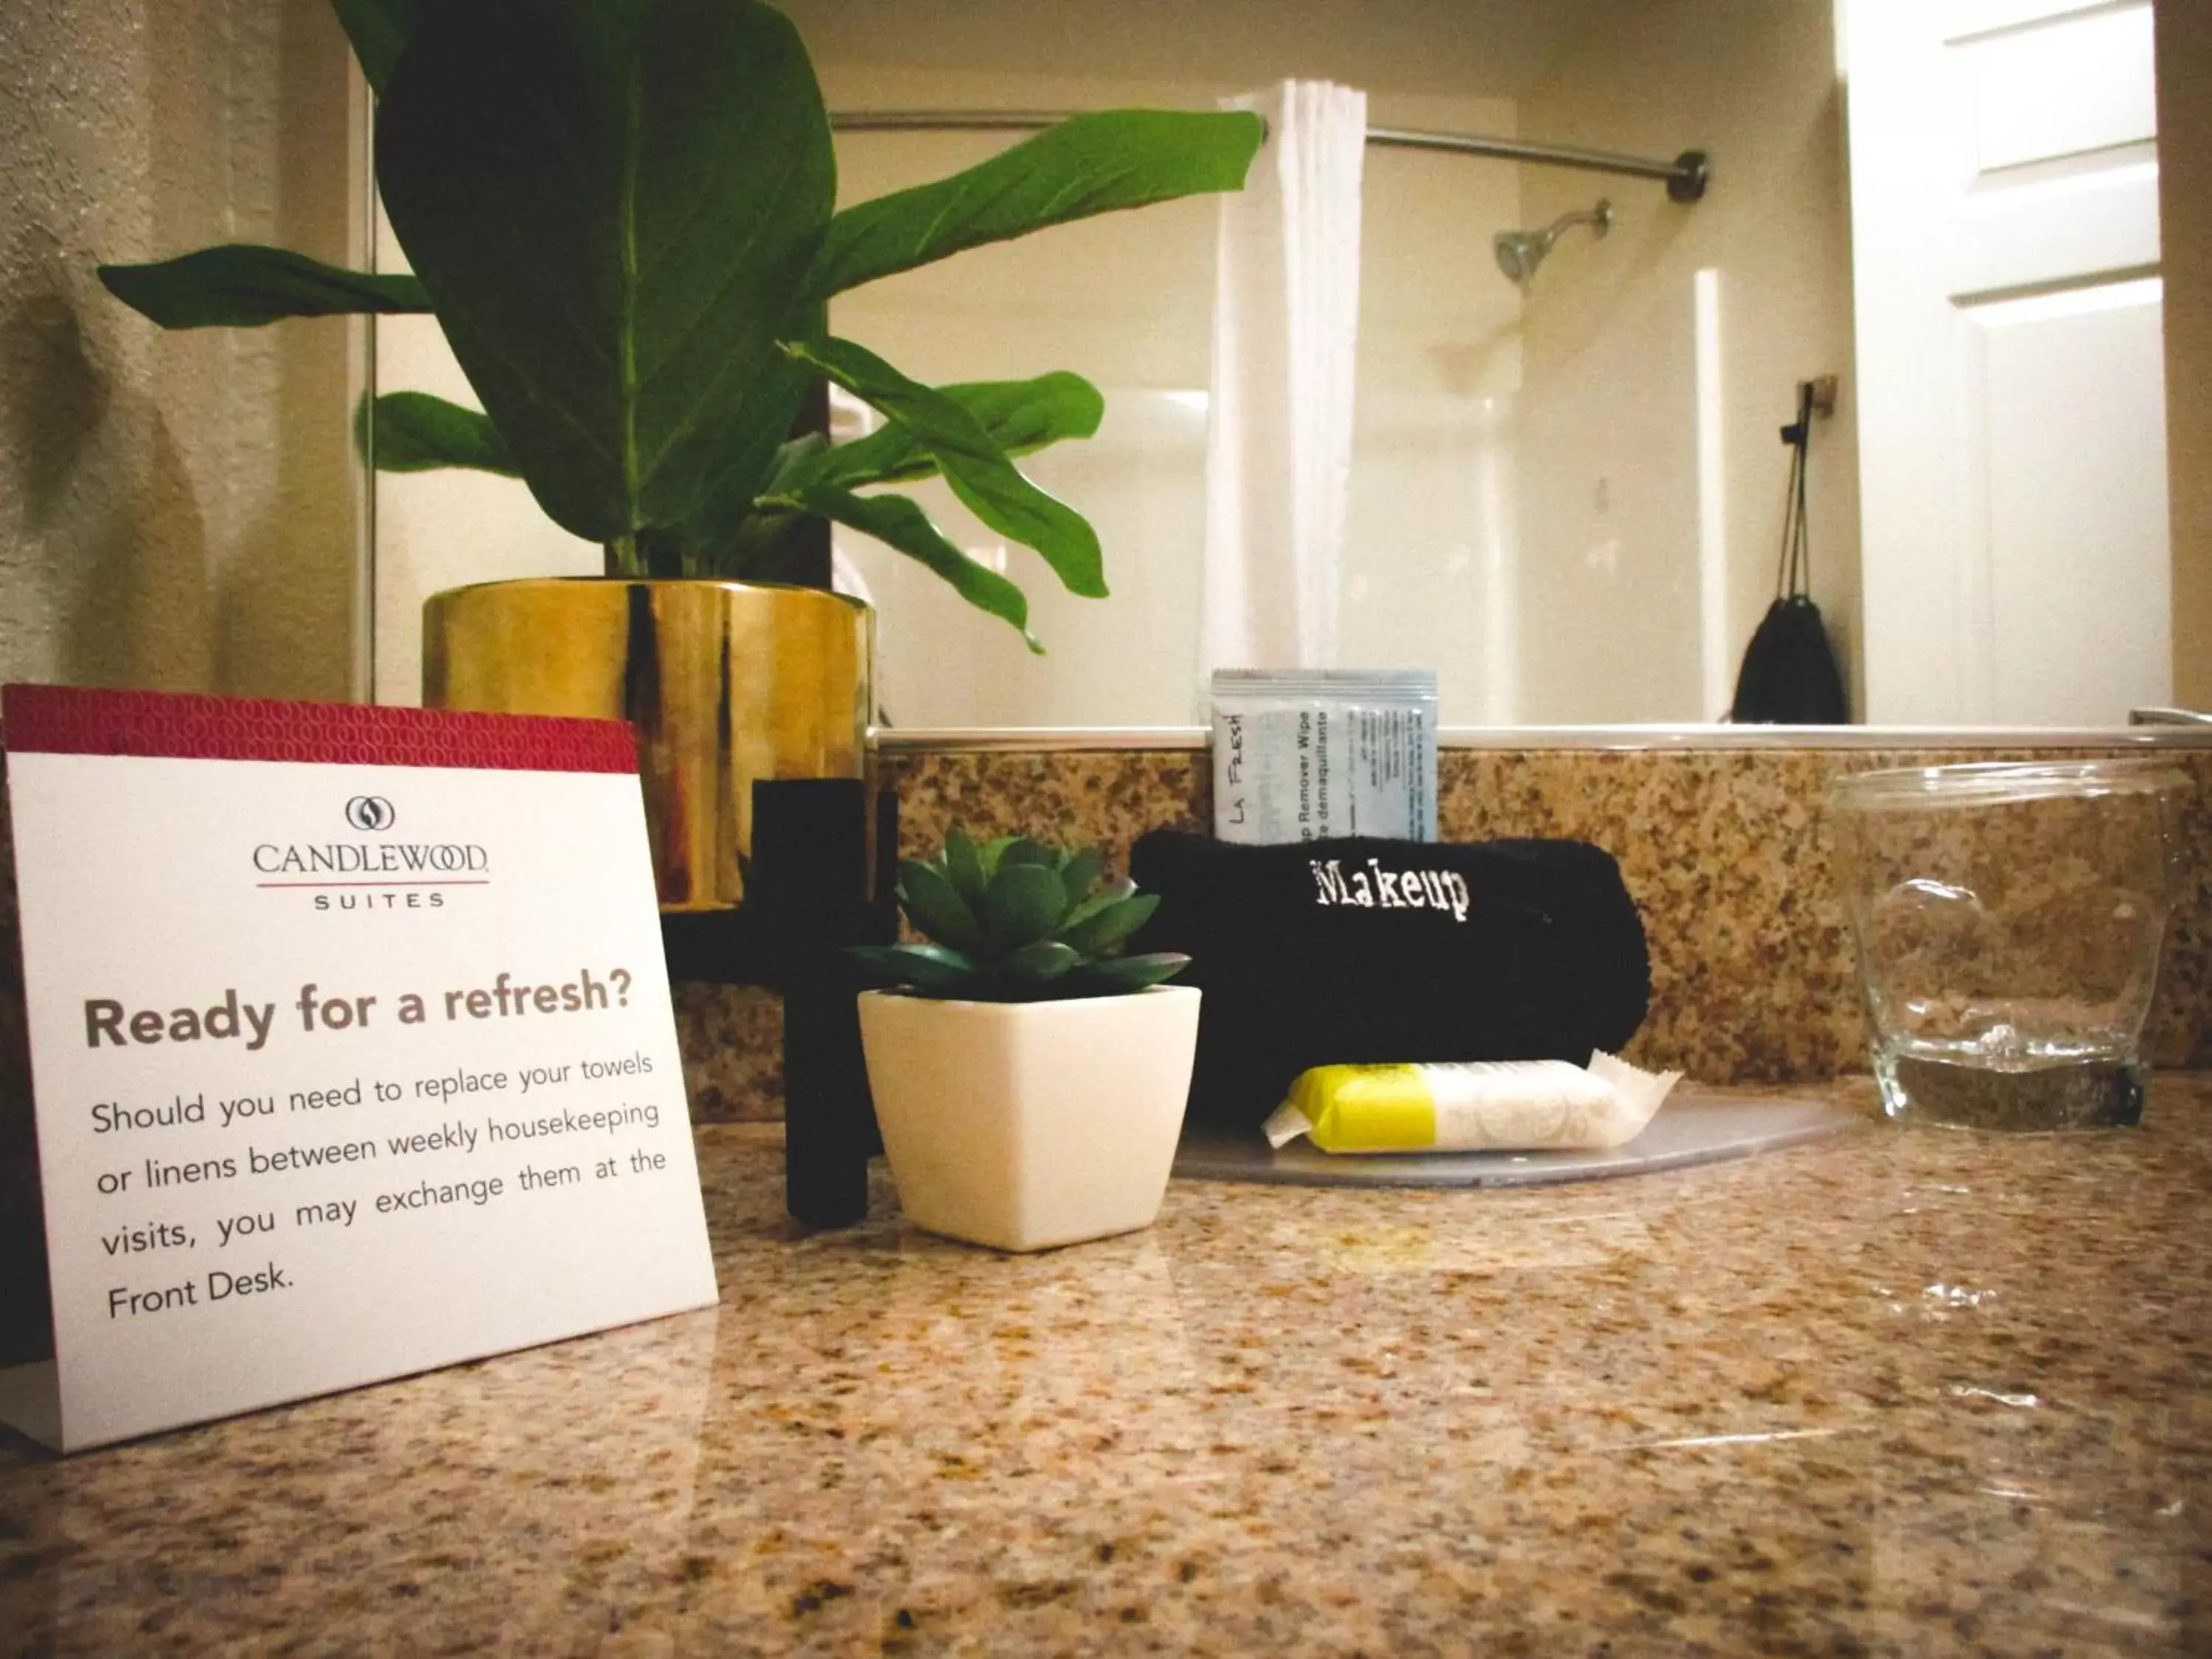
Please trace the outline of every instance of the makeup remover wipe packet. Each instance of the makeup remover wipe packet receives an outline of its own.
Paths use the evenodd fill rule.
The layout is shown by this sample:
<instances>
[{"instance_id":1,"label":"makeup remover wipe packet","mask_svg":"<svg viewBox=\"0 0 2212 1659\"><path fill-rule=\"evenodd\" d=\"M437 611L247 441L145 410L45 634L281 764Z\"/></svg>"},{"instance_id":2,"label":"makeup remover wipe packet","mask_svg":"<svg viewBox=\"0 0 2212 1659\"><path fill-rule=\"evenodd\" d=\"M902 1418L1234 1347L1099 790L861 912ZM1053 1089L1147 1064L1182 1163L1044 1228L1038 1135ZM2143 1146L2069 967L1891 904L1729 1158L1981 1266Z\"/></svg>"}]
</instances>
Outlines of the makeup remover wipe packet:
<instances>
[{"instance_id":1,"label":"makeup remover wipe packet","mask_svg":"<svg viewBox=\"0 0 2212 1659\"><path fill-rule=\"evenodd\" d=\"M1290 1097L1267 1121L1263 1130L1276 1148L1304 1133L1323 1152L1343 1153L1419 1152L1462 1151L1607 1150L1625 1144L1644 1131L1681 1075L1674 1072L1654 1074L1599 1050L1586 1068L1560 1060L1405 1065L1336 1065L1310 1068L1294 1081Z\"/></svg>"},{"instance_id":2,"label":"makeup remover wipe packet","mask_svg":"<svg viewBox=\"0 0 2212 1659\"><path fill-rule=\"evenodd\" d=\"M1212 675L1215 834L1221 842L1274 845L1356 836L1429 842L1437 839L1437 676L1432 670L1221 671Z\"/></svg>"}]
</instances>

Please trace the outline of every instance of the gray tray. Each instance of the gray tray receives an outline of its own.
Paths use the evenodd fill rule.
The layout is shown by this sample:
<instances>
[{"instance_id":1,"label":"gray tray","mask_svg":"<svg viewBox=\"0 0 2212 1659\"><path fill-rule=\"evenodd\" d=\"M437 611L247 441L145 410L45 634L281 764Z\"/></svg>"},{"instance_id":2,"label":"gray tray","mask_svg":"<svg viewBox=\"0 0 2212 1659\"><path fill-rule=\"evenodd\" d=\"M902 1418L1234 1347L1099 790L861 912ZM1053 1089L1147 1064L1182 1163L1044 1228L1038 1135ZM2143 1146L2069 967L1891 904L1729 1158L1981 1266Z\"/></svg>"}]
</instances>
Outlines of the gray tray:
<instances>
[{"instance_id":1,"label":"gray tray","mask_svg":"<svg viewBox=\"0 0 2212 1659\"><path fill-rule=\"evenodd\" d=\"M1826 1138L1869 1121L1863 1112L1831 1102L1704 1096L1680 1088L1637 1139L1620 1148L1603 1152L1466 1152L1408 1154L1329 1154L1300 1139L1277 1151L1255 1131L1248 1138L1199 1130L1187 1133L1178 1150L1172 1175L1182 1179L1287 1184L1437 1188L1538 1185L1625 1176L1742 1157Z\"/></svg>"}]
</instances>

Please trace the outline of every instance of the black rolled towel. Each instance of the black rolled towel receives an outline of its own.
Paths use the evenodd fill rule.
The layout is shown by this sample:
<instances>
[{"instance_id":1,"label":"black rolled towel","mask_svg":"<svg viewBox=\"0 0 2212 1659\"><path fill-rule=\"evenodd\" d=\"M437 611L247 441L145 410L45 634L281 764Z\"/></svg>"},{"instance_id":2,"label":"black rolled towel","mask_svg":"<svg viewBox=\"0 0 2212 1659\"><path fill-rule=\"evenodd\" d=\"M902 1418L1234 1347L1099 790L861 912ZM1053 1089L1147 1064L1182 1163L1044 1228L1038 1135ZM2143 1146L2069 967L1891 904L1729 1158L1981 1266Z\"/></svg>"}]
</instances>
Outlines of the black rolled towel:
<instances>
[{"instance_id":1,"label":"black rolled towel","mask_svg":"<svg viewBox=\"0 0 2212 1659\"><path fill-rule=\"evenodd\" d=\"M1182 831L1152 830L1133 847L1131 875L1164 902L1133 948L1188 951L1194 960L1178 981L1205 991L1189 1115L1194 1123L1241 1131L1255 1129L1304 1069L1324 1064L1559 1059L1586 1063L1594 1048L1618 1051L1638 1029L1650 1006L1650 966L1643 926L1613 856L1595 846L1561 839L1459 844L1352 838L1267 847L1231 845Z\"/></svg>"}]
</instances>

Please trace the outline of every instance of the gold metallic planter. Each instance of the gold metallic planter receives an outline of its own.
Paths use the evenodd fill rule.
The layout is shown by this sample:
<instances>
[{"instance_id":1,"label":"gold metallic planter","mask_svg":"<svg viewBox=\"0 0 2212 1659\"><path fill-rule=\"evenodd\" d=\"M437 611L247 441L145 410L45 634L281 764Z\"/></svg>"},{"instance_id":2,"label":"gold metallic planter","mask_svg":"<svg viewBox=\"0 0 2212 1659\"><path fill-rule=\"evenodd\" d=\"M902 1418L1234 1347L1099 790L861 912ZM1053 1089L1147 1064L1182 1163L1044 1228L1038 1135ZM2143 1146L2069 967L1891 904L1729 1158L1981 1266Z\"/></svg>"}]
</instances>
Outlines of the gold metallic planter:
<instances>
[{"instance_id":1,"label":"gold metallic planter","mask_svg":"<svg viewBox=\"0 0 2212 1659\"><path fill-rule=\"evenodd\" d=\"M628 719L636 728L656 879L663 910L701 911L727 908L741 900L750 849L751 784L761 779L866 776L873 613L857 599L812 589L720 581L575 578L501 581L444 591L424 603L423 696L426 705L453 709Z\"/></svg>"}]
</instances>

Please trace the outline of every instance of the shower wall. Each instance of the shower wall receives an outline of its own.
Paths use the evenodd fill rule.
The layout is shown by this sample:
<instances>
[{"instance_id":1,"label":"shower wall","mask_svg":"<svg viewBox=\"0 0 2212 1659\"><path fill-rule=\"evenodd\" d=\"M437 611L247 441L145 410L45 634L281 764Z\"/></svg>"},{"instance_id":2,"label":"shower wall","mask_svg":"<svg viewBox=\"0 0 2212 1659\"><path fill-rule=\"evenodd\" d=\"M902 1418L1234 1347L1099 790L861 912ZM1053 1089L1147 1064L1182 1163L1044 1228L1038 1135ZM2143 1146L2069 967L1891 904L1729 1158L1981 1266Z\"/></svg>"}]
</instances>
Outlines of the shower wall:
<instances>
[{"instance_id":1,"label":"shower wall","mask_svg":"<svg viewBox=\"0 0 2212 1659\"><path fill-rule=\"evenodd\" d=\"M1432 666L1438 673L1443 720L1449 725L1507 723L1522 717L1514 411L1522 380L1522 296L1493 267L1489 238L1518 212L1518 168L1468 156L1368 147L1363 204L1362 292L1352 465L1340 619L1340 653L1346 666ZM1462 106L1396 113L1380 98L1370 103L1370 125L1513 137L1518 123L1512 104L1468 100Z\"/></svg>"},{"instance_id":2,"label":"shower wall","mask_svg":"<svg viewBox=\"0 0 2212 1659\"><path fill-rule=\"evenodd\" d=\"M935 485L915 490L952 539L1022 580L1048 655L1034 658L1006 625L975 612L926 572L860 536L838 538L879 606L879 673L884 711L897 726L1178 724L1200 718L1197 641L1216 204L1198 199L1071 227L869 286L835 302L832 324L927 380L1003 378L1072 368L1103 386L1109 412L1097 438L1034 455L1024 467L1091 516L1101 532L1113 596L1102 603L1068 597L1028 550L1003 544ZM1510 662L1512 538L1511 403L1519 380L1518 295L1490 266L1488 235L1519 210L1515 169L1457 157L1369 149L1363 201L1362 297L1352 491L1341 596L1341 659L1348 665L1436 665L1449 720L1509 718L1490 682ZM1203 106L1228 87L959 76L847 70L825 75L839 108L1076 106L1139 101ZM842 193L858 200L956 169L1006 144L1003 135L876 133L840 138ZM1513 108L1502 100L1397 99L1375 93L1370 122L1510 133Z\"/></svg>"},{"instance_id":3,"label":"shower wall","mask_svg":"<svg viewBox=\"0 0 2212 1659\"><path fill-rule=\"evenodd\" d=\"M1846 180L1832 8L1802 0L1609 0L1521 104L1523 129L1565 143L1656 156L1700 146L1712 154L1715 179L1704 202L1678 207L1651 186L1553 168L1526 169L1522 205L1531 225L1610 195L1616 222L1602 243L1572 232L1532 283L1525 311L1522 450L1523 626L1529 635L1574 644L1529 656L1524 695L1547 721L1705 720L1724 714L1744 647L1773 593L1789 465L1778 429L1794 416L1796 382L1826 373L1843 375L1836 415L1814 420L1808 496L1814 592L1829 623L1856 708L1863 707L1857 652L1858 516Z\"/></svg>"}]
</instances>

